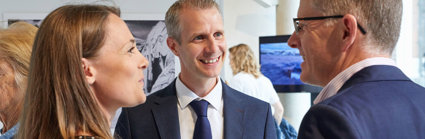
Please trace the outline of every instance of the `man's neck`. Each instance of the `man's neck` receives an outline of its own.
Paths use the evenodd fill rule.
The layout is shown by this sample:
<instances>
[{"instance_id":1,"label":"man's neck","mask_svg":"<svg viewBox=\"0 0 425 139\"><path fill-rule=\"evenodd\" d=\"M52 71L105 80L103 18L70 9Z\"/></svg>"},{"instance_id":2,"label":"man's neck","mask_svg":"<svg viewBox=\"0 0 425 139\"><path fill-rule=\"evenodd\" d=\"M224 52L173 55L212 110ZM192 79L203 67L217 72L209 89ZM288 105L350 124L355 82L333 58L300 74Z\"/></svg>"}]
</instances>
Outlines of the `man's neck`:
<instances>
[{"instance_id":1,"label":"man's neck","mask_svg":"<svg viewBox=\"0 0 425 139\"><path fill-rule=\"evenodd\" d=\"M361 61L369 58L378 57L384 57L389 58L391 57L387 54L380 54L376 52L370 50L371 46L362 46L356 45L341 54L339 59L336 63L335 65L334 71L329 74L327 74L331 76L328 76L327 81L324 82L327 83L322 85L324 86L328 83L337 75L341 72L353 65Z\"/></svg>"},{"instance_id":2,"label":"man's neck","mask_svg":"<svg viewBox=\"0 0 425 139\"><path fill-rule=\"evenodd\" d=\"M212 78L187 78L187 76L180 74L179 77L183 84L197 95L200 97L204 97L206 96L211 92L218 82L218 77Z\"/></svg>"}]
</instances>

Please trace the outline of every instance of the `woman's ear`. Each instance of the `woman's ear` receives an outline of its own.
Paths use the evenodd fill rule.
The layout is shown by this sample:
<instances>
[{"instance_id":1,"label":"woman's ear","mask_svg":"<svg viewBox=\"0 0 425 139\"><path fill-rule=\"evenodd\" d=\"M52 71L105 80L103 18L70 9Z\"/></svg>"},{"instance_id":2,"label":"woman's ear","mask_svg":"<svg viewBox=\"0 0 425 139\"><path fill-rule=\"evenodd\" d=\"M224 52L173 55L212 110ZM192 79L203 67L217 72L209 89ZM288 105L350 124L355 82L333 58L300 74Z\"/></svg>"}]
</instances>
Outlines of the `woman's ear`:
<instances>
[{"instance_id":1,"label":"woman's ear","mask_svg":"<svg viewBox=\"0 0 425 139\"><path fill-rule=\"evenodd\" d=\"M95 78L96 72L94 68L88 59L84 58L81 59L82 63L82 67L86 78L86 82L87 81L89 85L91 85L95 82Z\"/></svg>"}]
</instances>

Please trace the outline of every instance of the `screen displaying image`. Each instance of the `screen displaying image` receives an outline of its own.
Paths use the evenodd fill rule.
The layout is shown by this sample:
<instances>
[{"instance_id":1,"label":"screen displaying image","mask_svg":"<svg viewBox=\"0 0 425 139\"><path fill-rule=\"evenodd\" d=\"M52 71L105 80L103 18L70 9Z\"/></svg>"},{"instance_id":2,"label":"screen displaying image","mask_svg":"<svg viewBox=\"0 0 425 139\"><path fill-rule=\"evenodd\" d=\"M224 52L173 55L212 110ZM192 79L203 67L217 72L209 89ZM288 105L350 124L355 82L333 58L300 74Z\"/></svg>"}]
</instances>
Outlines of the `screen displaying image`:
<instances>
[{"instance_id":1,"label":"screen displaying image","mask_svg":"<svg viewBox=\"0 0 425 139\"><path fill-rule=\"evenodd\" d=\"M260 44L261 72L267 77L271 80L274 85L301 85L303 84L300 79L301 69L300 65L303 61L302 57L297 49L292 48L285 42L278 42L276 43L264 43Z\"/></svg>"},{"instance_id":2,"label":"screen displaying image","mask_svg":"<svg viewBox=\"0 0 425 139\"><path fill-rule=\"evenodd\" d=\"M289 46L287 42L290 36L291 35L280 35L276 36L263 36L259 37L259 53L261 69L260 69L262 73L271 80L273 86L277 92L320 92L321 88L316 86L305 84L300 80L301 68L301 64L303 61L298 49L292 48Z\"/></svg>"}]
</instances>

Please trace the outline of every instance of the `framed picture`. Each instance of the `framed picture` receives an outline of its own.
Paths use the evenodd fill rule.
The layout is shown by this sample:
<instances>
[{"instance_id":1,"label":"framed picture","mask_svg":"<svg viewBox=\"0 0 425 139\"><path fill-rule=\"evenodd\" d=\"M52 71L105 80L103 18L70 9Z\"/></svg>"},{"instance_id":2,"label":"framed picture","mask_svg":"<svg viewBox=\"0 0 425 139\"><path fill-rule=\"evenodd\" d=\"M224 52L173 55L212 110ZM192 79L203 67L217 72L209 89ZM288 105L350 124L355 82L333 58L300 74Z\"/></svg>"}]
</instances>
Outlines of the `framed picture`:
<instances>
[{"instance_id":1,"label":"framed picture","mask_svg":"<svg viewBox=\"0 0 425 139\"><path fill-rule=\"evenodd\" d=\"M24 21L34 25L38 27L40 26L42 19L44 19L47 15L47 13L4 13L3 16L3 21L4 21L7 23L2 26L5 28L6 28L11 24L18 21Z\"/></svg>"},{"instance_id":2,"label":"framed picture","mask_svg":"<svg viewBox=\"0 0 425 139\"><path fill-rule=\"evenodd\" d=\"M145 83L144 90L147 95L149 95L165 87L173 81L180 69L178 59L169 49L166 43L167 35L164 19L165 14L128 14L122 13L121 18L125 21L133 35L136 41L137 49L149 60L149 65L147 69L143 71L145 76ZM42 21L47 15L47 13L30 14L20 13L4 13L3 20L7 22L6 27L11 24L18 21L24 21L32 24L38 27L40 26Z\"/></svg>"},{"instance_id":3,"label":"framed picture","mask_svg":"<svg viewBox=\"0 0 425 139\"><path fill-rule=\"evenodd\" d=\"M142 54L148 59L149 63L148 68L144 71L145 79L145 91L148 95L161 89L169 85L174 79L179 71L176 72L176 69L180 70L179 65L178 59L171 51L168 47L166 41L168 36L165 24L164 19L165 14L123 14L122 17L127 24L132 33L136 40L137 47Z\"/></svg>"}]
</instances>

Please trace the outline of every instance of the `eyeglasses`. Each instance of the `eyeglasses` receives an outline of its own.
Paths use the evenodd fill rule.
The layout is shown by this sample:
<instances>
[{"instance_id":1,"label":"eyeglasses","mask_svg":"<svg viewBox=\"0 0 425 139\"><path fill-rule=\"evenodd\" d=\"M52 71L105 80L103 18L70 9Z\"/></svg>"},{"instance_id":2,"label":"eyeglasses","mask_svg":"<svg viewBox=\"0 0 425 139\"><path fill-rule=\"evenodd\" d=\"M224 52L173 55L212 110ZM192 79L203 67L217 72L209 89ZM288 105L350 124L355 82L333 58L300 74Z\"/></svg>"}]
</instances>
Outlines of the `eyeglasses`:
<instances>
[{"instance_id":1,"label":"eyeglasses","mask_svg":"<svg viewBox=\"0 0 425 139\"><path fill-rule=\"evenodd\" d=\"M320 20L332 18L341 18L344 16L342 15L337 15L333 16L326 16L314 17L298 18L293 18L294 28L295 26L295 32L297 33L301 30L303 26L302 25L301 26L299 21L302 20ZM366 32L364 28L357 22L357 27L358 27L362 34L366 34Z\"/></svg>"}]
</instances>

